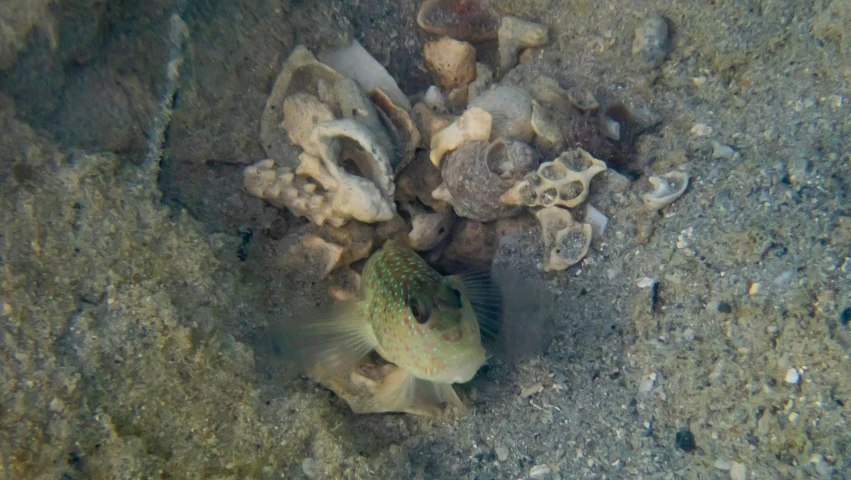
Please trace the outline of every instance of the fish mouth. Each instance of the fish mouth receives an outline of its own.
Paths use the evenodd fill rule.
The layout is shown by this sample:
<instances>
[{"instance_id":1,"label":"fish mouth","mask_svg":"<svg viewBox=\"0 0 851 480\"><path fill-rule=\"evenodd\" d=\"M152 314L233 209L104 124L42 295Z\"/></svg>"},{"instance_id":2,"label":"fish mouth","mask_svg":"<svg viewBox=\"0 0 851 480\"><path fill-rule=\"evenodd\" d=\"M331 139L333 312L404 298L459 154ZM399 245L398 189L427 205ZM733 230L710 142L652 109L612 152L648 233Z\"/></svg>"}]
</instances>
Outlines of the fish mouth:
<instances>
[{"instance_id":1,"label":"fish mouth","mask_svg":"<svg viewBox=\"0 0 851 480\"><path fill-rule=\"evenodd\" d=\"M454 371L449 383L465 383L471 380L485 362L485 357L484 350L482 349L466 359L466 361Z\"/></svg>"},{"instance_id":2,"label":"fish mouth","mask_svg":"<svg viewBox=\"0 0 851 480\"><path fill-rule=\"evenodd\" d=\"M460 341L463 336L463 332L460 328L456 328L451 331L443 333L442 338L448 342L454 343Z\"/></svg>"}]
</instances>

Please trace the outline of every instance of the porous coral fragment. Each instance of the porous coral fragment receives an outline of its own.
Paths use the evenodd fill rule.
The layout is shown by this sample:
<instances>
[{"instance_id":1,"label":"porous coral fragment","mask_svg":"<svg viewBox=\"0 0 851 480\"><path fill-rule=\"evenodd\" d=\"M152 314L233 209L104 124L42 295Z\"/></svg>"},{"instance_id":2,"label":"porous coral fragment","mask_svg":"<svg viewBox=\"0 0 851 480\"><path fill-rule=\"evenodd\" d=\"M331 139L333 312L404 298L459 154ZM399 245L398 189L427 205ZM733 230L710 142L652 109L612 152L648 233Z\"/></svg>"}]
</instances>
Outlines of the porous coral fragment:
<instances>
[{"instance_id":1,"label":"porous coral fragment","mask_svg":"<svg viewBox=\"0 0 851 480\"><path fill-rule=\"evenodd\" d=\"M592 235L592 227L588 224L582 224L575 222L569 210L554 206L550 206L539 210L535 215L541 225L545 256L545 262L540 265L541 269L548 272L563 270L579 262L588 252Z\"/></svg>"},{"instance_id":2,"label":"porous coral fragment","mask_svg":"<svg viewBox=\"0 0 851 480\"><path fill-rule=\"evenodd\" d=\"M606 163L593 157L589 153L580 148L563 153L553 161L542 163L536 172L530 173L502 196L499 200L508 205L525 205L530 207L558 205L571 208L581 204L586 198L589 192L589 185L592 178L597 174L607 169Z\"/></svg>"},{"instance_id":3,"label":"porous coral fragment","mask_svg":"<svg viewBox=\"0 0 851 480\"><path fill-rule=\"evenodd\" d=\"M426 43L423 49L423 54L426 68L430 71L437 85L446 92L469 85L476 77L476 51L471 44L446 37L439 40Z\"/></svg>"}]
</instances>

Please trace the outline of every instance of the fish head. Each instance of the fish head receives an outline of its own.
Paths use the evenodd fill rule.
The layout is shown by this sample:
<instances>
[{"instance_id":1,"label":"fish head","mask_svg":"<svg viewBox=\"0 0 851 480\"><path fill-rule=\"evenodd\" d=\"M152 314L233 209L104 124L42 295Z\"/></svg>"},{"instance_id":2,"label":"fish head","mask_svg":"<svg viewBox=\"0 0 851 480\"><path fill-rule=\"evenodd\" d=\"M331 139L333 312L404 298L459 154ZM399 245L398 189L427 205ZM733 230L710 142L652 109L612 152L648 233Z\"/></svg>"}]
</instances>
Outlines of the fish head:
<instances>
[{"instance_id":1,"label":"fish head","mask_svg":"<svg viewBox=\"0 0 851 480\"><path fill-rule=\"evenodd\" d=\"M433 289L425 289L409 295L407 307L421 334L411 338L411 342L419 342L415 349L423 354L416 364L408 367L415 376L438 383L461 383L469 381L485 362L485 351L482 345L478 320L463 283L458 276L442 277Z\"/></svg>"}]
</instances>

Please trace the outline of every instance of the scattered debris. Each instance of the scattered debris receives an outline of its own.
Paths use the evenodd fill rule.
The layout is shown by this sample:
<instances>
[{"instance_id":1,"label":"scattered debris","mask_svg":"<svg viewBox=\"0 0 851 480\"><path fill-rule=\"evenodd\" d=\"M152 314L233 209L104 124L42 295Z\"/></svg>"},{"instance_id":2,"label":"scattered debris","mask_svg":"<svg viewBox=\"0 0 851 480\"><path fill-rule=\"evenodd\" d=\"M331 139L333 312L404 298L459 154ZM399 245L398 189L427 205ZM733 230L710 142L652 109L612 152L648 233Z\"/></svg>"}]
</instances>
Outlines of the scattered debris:
<instances>
[{"instance_id":1,"label":"scattered debris","mask_svg":"<svg viewBox=\"0 0 851 480\"><path fill-rule=\"evenodd\" d=\"M543 391L543 385L539 382L523 389L520 393L520 398L527 398Z\"/></svg>"}]
</instances>

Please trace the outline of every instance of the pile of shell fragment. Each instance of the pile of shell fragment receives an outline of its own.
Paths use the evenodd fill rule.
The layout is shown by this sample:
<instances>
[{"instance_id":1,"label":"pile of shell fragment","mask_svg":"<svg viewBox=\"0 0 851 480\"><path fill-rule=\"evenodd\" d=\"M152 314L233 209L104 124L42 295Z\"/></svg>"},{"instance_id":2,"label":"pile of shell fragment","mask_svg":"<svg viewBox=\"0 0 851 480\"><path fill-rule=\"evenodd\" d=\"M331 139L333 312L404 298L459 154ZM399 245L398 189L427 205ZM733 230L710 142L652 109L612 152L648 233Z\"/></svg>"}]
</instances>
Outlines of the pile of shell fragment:
<instances>
[{"instance_id":1,"label":"pile of shell fragment","mask_svg":"<svg viewBox=\"0 0 851 480\"><path fill-rule=\"evenodd\" d=\"M305 46L298 46L284 64L261 118L261 138L268 158L244 170L244 186L250 194L308 219L325 230L305 236L290 256L315 259L326 275L334 271L343 284L357 284L357 274L347 266L366 257L387 238L402 238L414 250L430 253L443 247L458 216L478 222L493 222L532 210L541 225L545 256L540 267L547 271L562 270L580 261L587 253L592 237L592 225L575 221L571 211L585 202L593 176L608 169L606 163L580 148L564 150L567 140L553 110L562 106L584 111L600 108L593 96L564 91L554 79L542 76L526 88L494 82L493 69L476 61L476 49L465 41L445 36L424 46L424 61L435 82L427 91L407 97L386 70L356 41L344 48L315 56ZM499 44L497 78L501 78L516 65L523 49L545 46L548 40L546 27L505 15L492 30L466 36L477 41L495 36ZM678 198L687 187L688 177L678 172L651 178L655 190L643 196L646 207L657 210ZM464 38L460 30L430 26L422 9L417 23L428 32Z\"/></svg>"}]
</instances>

